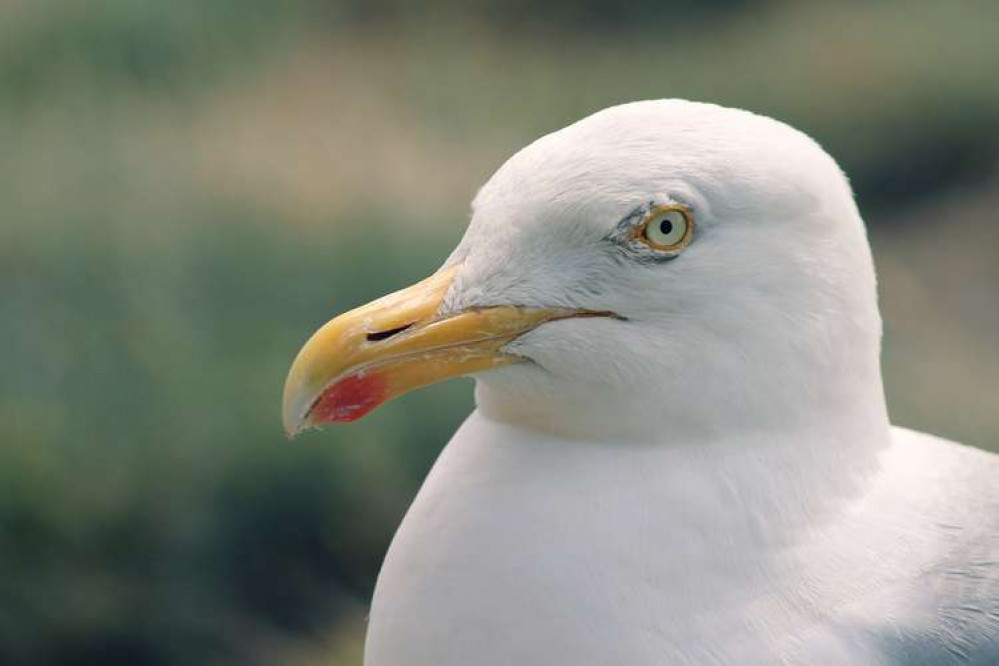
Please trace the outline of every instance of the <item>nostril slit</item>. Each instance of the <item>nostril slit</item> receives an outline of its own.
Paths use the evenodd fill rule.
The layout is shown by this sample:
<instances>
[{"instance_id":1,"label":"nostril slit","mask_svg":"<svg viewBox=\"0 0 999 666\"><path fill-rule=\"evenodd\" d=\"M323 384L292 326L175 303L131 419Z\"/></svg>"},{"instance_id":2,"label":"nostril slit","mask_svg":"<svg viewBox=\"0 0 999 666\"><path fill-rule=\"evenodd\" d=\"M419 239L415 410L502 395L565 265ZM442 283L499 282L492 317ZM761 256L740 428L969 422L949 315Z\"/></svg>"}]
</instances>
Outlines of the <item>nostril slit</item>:
<instances>
[{"instance_id":1,"label":"nostril slit","mask_svg":"<svg viewBox=\"0 0 999 666\"><path fill-rule=\"evenodd\" d=\"M406 330L412 326L412 323L386 330L369 333L366 336L367 341L372 342L385 340L398 334Z\"/></svg>"}]
</instances>

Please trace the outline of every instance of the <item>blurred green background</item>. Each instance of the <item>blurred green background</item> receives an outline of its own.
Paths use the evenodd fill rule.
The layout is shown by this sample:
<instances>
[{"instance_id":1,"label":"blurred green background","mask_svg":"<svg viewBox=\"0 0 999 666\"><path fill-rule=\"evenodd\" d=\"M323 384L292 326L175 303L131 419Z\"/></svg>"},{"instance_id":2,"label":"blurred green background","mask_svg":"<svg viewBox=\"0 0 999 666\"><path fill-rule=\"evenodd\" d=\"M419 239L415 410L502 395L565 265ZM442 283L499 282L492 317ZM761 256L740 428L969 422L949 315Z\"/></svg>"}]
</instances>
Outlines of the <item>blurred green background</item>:
<instances>
[{"instance_id":1,"label":"blurred green background","mask_svg":"<svg viewBox=\"0 0 999 666\"><path fill-rule=\"evenodd\" d=\"M389 538L438 451L473 403L467 379L406 396L360 424L333 428L287 443L279 425L279 399L285 372L300 344L326 318L434 271L463 232L470 197L503 159L530 140L607 105L643 98L685 97L745 107L782 118L815 136L850 173L871 231L886 320L886 388L895 422L999 450L999 6L995 1L817 2L778 0L583 1L403 0L0 0L0 663L70 665L359 664L367 599Z\"/></svg>"}]
</instances>

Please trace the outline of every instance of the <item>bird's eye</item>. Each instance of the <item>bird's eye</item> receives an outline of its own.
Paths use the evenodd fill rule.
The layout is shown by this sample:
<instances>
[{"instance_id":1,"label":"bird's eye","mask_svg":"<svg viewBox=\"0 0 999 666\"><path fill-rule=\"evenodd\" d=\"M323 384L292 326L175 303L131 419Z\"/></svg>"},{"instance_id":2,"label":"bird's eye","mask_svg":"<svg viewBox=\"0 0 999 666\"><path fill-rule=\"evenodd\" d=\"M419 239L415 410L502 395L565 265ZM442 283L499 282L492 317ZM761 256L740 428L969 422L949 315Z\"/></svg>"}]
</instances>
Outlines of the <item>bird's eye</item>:
<instances>
[{"instance_id":1,"label":"bird's eye","mask_svg":"<svg viewBox=\"0 0 999 666\"><path fill-rule=\"evenodd\" d=\"M638 228L637 238L655 250L676 252L684 248L692 240L693 232L693 222L691 214L683 207L676 205L667 205L654 208Z\"/></svg>"}]
</instances>

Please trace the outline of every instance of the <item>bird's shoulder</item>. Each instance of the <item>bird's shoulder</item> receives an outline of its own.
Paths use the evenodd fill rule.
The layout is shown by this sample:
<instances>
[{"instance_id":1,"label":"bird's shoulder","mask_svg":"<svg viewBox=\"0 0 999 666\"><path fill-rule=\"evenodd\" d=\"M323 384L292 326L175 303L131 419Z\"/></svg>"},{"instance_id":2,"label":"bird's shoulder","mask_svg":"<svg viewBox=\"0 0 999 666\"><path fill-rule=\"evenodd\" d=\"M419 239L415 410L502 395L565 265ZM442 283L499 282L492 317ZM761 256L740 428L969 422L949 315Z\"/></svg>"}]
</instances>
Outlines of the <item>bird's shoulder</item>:
<instances>
[{"instance_id":1,"label":"bird's shoulder","mask_svg":"<svg viewBox=\"0 0 999 666\"><path fill-rule=\"evenodd\" d=\"M911 575L906 575L845 607L828 627L828 635L838 641L865 643L877 663L933 666L944 664L987 666L999 665L999 455L908 429L893 428L893 436L899 457L919 460L910 478L903 474L893 491L902 502L911 502L913 522L901 521L897 538L900 553L884 552L883 557L910 561L904 550L916 542L931 553ZM905 541L905 531L923 531L919 541Z\"/></svg>"}]
</instances>

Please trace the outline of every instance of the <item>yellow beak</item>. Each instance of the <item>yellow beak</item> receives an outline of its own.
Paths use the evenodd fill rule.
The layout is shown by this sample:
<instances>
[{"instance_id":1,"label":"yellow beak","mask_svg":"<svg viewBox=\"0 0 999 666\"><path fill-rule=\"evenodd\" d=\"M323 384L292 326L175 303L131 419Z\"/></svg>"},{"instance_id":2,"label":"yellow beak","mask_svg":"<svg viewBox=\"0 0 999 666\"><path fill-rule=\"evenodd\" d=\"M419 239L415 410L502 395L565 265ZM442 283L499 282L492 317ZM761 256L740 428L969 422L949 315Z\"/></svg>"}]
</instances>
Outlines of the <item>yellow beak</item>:
<instances>
[{"instance_id":1,"label":"yellow beak","mask_svg":"<svg viewBox=\"0 0 999 666\"><path fill-rule=\"evenodd\" d=\"M612 313L558 308L532 308L501 306L472 309L441 316L437 314L444 297L462 265L449 265L421 282L336 317L320 328L299 351L286 379L283 398L283 424L289 437L322 423L355 421L385 402L408 391L452 377L467 375L524 359L501 351L508 342L546 322L580 316L616 316Z\"/></svg>"}]
</instances>

